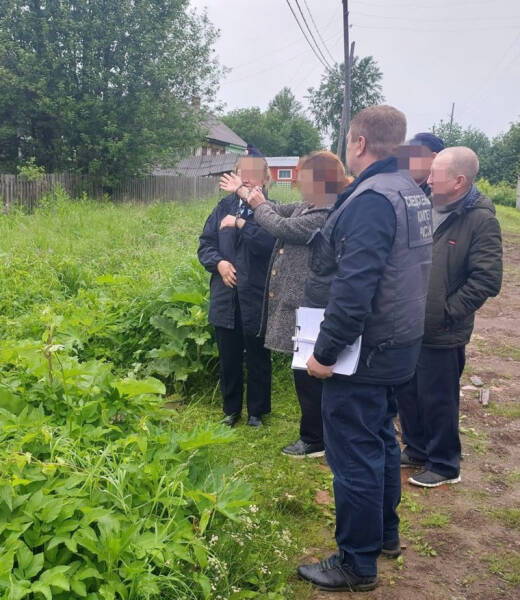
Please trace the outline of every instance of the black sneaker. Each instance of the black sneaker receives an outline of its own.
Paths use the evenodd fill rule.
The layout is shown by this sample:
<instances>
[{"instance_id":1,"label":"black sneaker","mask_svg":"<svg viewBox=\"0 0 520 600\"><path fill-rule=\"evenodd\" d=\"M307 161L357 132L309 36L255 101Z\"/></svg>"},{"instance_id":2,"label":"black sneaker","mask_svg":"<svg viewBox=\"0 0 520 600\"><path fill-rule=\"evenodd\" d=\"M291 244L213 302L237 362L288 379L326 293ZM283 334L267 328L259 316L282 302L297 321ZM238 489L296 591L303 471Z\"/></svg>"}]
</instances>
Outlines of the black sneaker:
<instances>
[{"instance_id":1,"label":"black sneaker","mask_svg":"<svg viewBox=\"0 0 520 600\"><path fill-rule=\"evenodd\" d=\"M295 442L283 448L282 453L295 458L314 457L319 457L324 456L325 453L324 446L319 444L311 444L305 443L300 439Z\"/></svg>"},{"instance_id":2,"label":"black sneaker","mask_svg":"<svg viewBox=\"0 0 520 600\"><path fill-rule=\"evenodd\" d=\"M432 471L424 470L419 473L409 478L408 477L408 482L414 485L424 487L430 488L437 487L444 484L453 484L457 483L461 481L460 475L454 478L449 478Z\"/></svg>"},{"instance_id":3,"label":"black sneaker","mask_svg":"<svg viewBox=\"0 0 520 600\"><path fill-rule=\"evenodd\" d=\"M401 545L399 537L397 541L385 542L382 546L381 554L388 558L398 558L401 554Z\"/></svg>"},{"instance_id":4,"label":"black sneaker","mask_svg":"<svg viewBox=\"0 0 520 600\"><path fill-rule=\"evenodd\" d=\"M359 576L353 572L349 566L341 562L339 555L335 554L329 558L317 563L306 565L302 565L298 567L298 574L300 578L309 582L321 590L330 591L347 591L351 592L362 591L369 591L375 589L378 582L376 576L369 577Z\"/></svg>"},{"instance_id":5,"label":"black sneaker","mask_svg":"<svg viewBox=\"0 0 520 600\"><path fill-rule=\"evenodd\" d=\"M238 413L231 413L233 414L225 415L224 417L221 422L221 423L230 427L233 427L239 420L242 414Z\"/></svg>"},{"instance_id":6,"label":"black sneaker","mask_svg":"<svg viewBox=\"0 0 520 600\"><path fill-rule=\"evenodd\" d=\"M262 425L262 421L260 417L253 416L249 416L248 418L247 425L251 427L261 427Z\"/></svg>"},{"instance_id":7,"label":"black sneaker","mask_svg":"<svg viewBox=\"0 0 520 600\"><path fill-rule=\"evenodd\" d=\"M410 457L406 450L401 451L401 468L419 468L424 467L424 462L414 458Z\"/></svg>"}]
</instances>

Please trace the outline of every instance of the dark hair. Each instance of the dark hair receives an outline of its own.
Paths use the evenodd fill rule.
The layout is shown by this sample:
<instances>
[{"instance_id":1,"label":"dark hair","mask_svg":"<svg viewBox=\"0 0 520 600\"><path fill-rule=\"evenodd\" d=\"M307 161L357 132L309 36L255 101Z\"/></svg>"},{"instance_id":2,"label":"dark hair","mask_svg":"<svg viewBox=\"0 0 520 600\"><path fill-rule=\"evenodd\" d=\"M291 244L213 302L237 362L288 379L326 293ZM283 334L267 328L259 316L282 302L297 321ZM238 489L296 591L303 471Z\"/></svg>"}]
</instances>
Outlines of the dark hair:
<instances>
[{"instance_id":1,"label":"dark hair","mask_svg":"<svg viewBox=\"0 0 520 600\"><path fill-rule=\"evenodd\" d=\"M445 142L439 137L432 133L428 132L416 133L413 138L407 143L410 145L419 145L426 146L432 152L437 153L445 149Z\"/></svg>"}]
</instances>

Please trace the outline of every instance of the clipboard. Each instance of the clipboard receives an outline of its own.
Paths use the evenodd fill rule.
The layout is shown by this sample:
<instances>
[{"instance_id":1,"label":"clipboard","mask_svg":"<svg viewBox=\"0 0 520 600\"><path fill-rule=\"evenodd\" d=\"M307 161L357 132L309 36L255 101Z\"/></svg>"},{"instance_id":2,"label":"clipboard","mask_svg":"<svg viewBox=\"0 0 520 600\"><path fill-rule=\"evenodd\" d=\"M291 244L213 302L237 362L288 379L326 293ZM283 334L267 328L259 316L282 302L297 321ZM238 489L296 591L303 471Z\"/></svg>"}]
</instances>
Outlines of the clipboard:
<instances>
[{"instance_id":1,"label":"clipboard","mask_svg":"<svg viewBox=\"0 0 520 600\"><path fill-rule=\"evenodd\" d=\"M324 309L311 308L307 307L301 307L296 310L296 321L295 334L292 339L294 343L293 359L291 367L294 369L307 370L307 362L313 353L316 340L319 334L321 322L324 320ZM356 372L359 361L362 337L360 335L353 344L346 347L338 356L337 361L333 367L333 373L347 376L352 375Z\"/></svg>"}]
</instances>

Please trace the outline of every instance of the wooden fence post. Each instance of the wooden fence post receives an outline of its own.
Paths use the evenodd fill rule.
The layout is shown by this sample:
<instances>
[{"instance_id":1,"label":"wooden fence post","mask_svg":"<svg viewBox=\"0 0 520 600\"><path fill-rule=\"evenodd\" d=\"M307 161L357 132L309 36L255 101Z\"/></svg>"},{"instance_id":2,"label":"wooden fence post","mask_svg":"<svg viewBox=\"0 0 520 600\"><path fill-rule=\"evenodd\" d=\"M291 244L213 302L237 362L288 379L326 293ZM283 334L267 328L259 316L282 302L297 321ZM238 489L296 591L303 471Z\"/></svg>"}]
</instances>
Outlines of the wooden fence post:
<instances>
[{"instance_id":1,"label":"wooden fence post","mask_svg":"<svg viewBox=\"0 0 520 600\"><path fill-rule=\"evenodd\" d=\"M519 210L520 210L520 173L518 176L516 194L516 209Z\"/></svg>"}]
</instances>

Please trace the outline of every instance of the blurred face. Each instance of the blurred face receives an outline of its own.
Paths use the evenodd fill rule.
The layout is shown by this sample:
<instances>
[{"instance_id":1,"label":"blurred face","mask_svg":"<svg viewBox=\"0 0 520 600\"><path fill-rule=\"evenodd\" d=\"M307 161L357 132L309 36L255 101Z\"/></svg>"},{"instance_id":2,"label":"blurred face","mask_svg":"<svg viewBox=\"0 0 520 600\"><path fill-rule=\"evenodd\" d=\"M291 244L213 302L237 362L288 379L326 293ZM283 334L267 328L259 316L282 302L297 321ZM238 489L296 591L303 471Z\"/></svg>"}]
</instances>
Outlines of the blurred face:
<instances>
[{"instance_id":1,"label":"blurred face","mask_svg":"<svg viewBox=\"0 0 520 600\"><path fill-rule=\"evenodd\" d=\"M245 186L250 187L263 186L265 182L265 160L259 157L246 157L239 160L237 169L237 173L241 178Z\"/></svg>"},{"instance_id":2,"label":"blurred face","mask_svg":"<svg viewBox=\"0 0 520 600\"><path fill-rule=\"evenodd\" d=\"M297 184L304 200L307 201L317 207L332 206L334 203L339 192L344 186L344 173L342 168L336 161L326 157L319 157L313 160L312 167L306 166L299 170Z\"/></svg>"},{"instance_id":3,"label":"blurred face","mask_svg":"<svg viewBox=\"0 0 520 600\"><path fill-rule=\"evenodd\" d=\"M458 200L464 195L467 185L467 181L465 175L455 175L451 168L449 157L441 156L434 159L431 167L431 171L427 181L432 190L432 202L434 207L442 207Z\"/></svg>"},{"instance_id":4,"label":"blurred face","mask_svg":"<svg viewBox=\"0 0 520 600\"><path fill-rule=\"evenodd\" d=\"M432 163L436 153L432 153L428 147L419 145L403 145L398 148L396 153L398 160L398 167L409 171L411 176L419 186L426 181L429 175Z\"/></svg>"}]
</instances>

